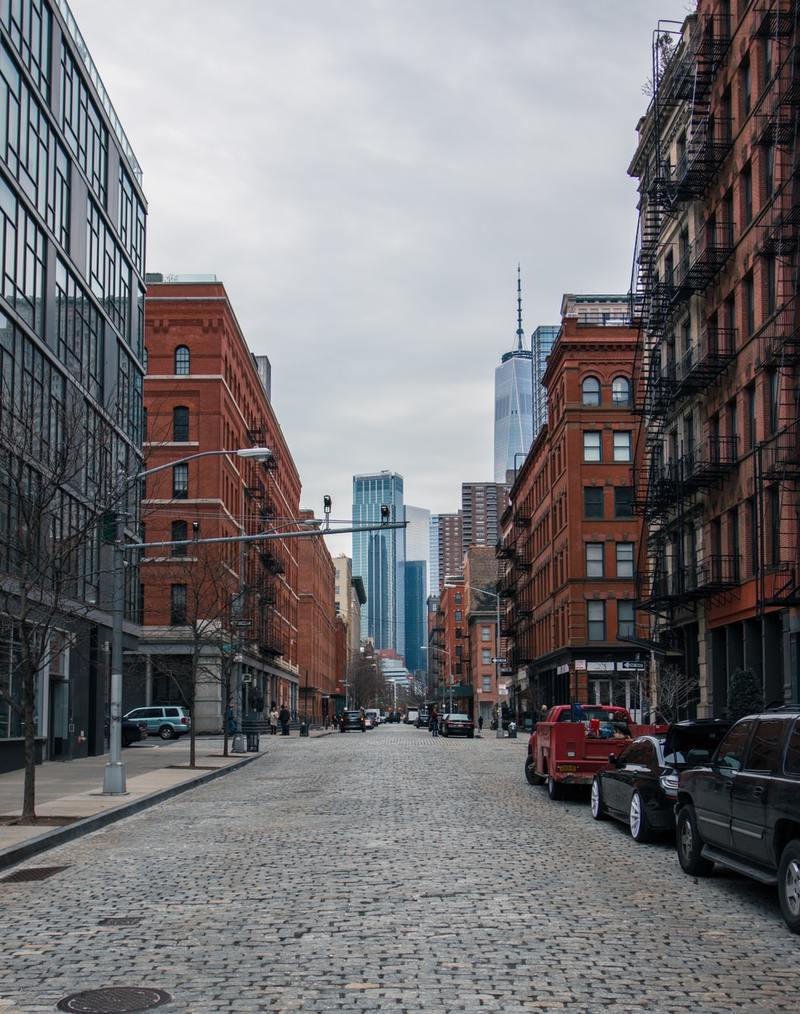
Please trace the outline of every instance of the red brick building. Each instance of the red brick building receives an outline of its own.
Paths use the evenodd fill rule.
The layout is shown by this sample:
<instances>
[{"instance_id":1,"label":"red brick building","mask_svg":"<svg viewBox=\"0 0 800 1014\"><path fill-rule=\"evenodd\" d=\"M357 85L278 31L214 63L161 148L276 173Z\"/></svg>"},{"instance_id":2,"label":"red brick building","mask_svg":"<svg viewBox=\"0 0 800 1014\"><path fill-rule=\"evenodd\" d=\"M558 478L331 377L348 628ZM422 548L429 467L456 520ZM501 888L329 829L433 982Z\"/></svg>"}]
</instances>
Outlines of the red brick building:
<instances>
[{"instance_id":1,"label":"red brick building","mask_svg":"<svg viewBox=\"0 0 800 1014\"><path fill-rule=\"evenodd\" d=\"M563 297L561 329L542 379L548 398L548 418L519 471L509 496L510 505L501 521L502 535L498 552L504 564L500 587L504 602L504 633L508 636L513 705L519 720L536 717L543 705L569 701L617 703L637 708L638 675L644 666L638 647L620 638L634 636L635 562L641 522L633 513L632 466L640 420L632 413L632 379L637 333L627 322L627 296L569 296Z\"/></svg>"},{"instance_id":2,"label":"red brick building","mask_svg":"<svg viewBox=\"0 0 800 1014\"><path fill-rule=\"evenodd\" d=\"M466 606L467 662L467 679L473 694L475 721L481 715L488 729L498 699L503 705L508 703L508 694L503 692L506 682L499 665L491 660L502 656L497 644L497 599L498 563L494 547L473 547L466 550L464 558L464 574Z\"/></svg>"},{"instance_id":3,"label":"red brick building","mask_svg":"<svg viewBox=\"0 0 800 1014\"><path fill-rule=\"evenodd\" d=\"M334 564L323 537L297 538L299 607L298 616L298 663L300 686L300 715L312 724L324 724L334 714L332 697L337 693L336 647L335 574ZM303 520L314 519L314 510L302 509L299 514Z\"/></svg>"},{"instance_id":4,"label":"red brick building","mask_svg":"<svg viewBox=\"0 0 800 1014\"><path fill-rule=\"evenodd\" d=\"M442 587L435 613L429 616L429 664L432 668L432 680L427 691L431 700L435 699L439 707L446 711L472 712L472 689L469 683L469 643L467 633L466 606L466 596L463 578L453 578Z\"/></svg>"},{"instance_id":5,"label":"red brick building","mask_svg":"<svg viewBox=\"0 0 800 1014\"><path fill-rule=\"evenodd\" d=\"M660 651L672 648L685 675L696 685L699 714L725 714L732 673L746 667L761 679L765 702L797 700L800 689L800 539L800 414L798 410L800 339L797 284L800 193L797 188L800 117L796 81L800 42L800 6L788 0L733 4L725 0L701 0L681 26L660 24L657 34L664 55L652 101L637 127L640 138L629 171L640 183L636 305L641 322L639 365L646 431L636 496L648 526L647 552L642 555L640 601L652 618L652 638Z\"/></svg>"},{"instance_id":6,"label":"red brick building","mask_svg":"<svg viewBox=\"0 0 800 1014\"><path fill-rule=\"evenodd\" d=\"M199 453L267 446L273 453L266 463L217 453L168 468L148 478L143 492L142 517L146 542L215 537L295 530L299 510L300 478L270 402L268 361L251 355L223 285L214 279L149 283L145 306L145 468L155 468ZM140 682L131 685L126 704L182 703L197 621L202 621L202 685L198 687L195 721L199 731L220 729L225 705L220 674L231 651L237 660L233 706L237 714L250 709L252 696L298 711L298 540L228 544L221 548L168 547L147 552L140 570L142 624Z\"/></svg>"}]
</instances>

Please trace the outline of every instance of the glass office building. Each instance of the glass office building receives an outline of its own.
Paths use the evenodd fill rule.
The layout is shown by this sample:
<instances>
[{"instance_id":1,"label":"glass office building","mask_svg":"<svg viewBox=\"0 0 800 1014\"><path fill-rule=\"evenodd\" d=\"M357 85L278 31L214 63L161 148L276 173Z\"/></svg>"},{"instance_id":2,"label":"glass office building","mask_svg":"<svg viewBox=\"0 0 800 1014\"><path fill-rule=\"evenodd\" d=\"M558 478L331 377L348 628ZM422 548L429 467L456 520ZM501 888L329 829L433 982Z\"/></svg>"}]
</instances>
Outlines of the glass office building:
<instances>
[{"instance_id":1,"label":"glass office building","mask_svg":"<svg viewBox=\"0 0 800 1014\"><path fill-rule=\"evenodd\" d=\"M503 355L501 364L495 372L494 483L506 483L508 471L512 473L521 465L531 445L533 436L531 351L519 348Z\"/></svg>"},{"instance_id":2,"label":"glass office building","mask_svg":"<svg viewBox=\"0 0 800 1014\"><path fill-rule=\"evenodd\" d=\"M542 384L542 379L547 365L547 361L560 330L560 326L542 325L535 329L531 337L532 362L533 434L534 440L547 420L547 393Z\"/></svg>"},{"instance_id":3,"label":"glass office building","mask_svg":"<svg viewBox=\"0 0 800 1014\"><path fill-rule=\"evenodd\" d=\"M361 607L361 623L362 637L371 638L376 649L390 649L405 658L405 530L401 528L353 533L353 576L362 577L368 601ZM389 519L392 523L405 521L403 501L403 477L388 471L353 476L353 527L381 523L381 505L389 507Z\"/></svg>"},{"instance_id":4,"label":"glass office building","mask_svg":"<svg viewBox=\"0 0 800 1014\"><path fill-rule=\"evenodd\" d=\"M70 563L71 613L58 616L54 640L61 644L41 673L37 684L36 719L45 759L104 753L107 663L104 645L111 639L107 548L98 536L87 537L101 479L134 472L140 463L146 202L141 186L141 170L66 0L4 0L0 5L0 254L4 272L0 301L0 433L6 433L27 411L42 442L38 453L25 452L33 475L78 442L85 462L66 476L53 509L53 528L75 544ZM0 477L0 577L13 582L20 563L13 550L14 491L9 471ZM0 685L13 686L21 636L13 601L0 625ZM14 742L22 735L18 712L0 703L0 770L17 766ZM135 619L137 568L127 568L129 619ZM136 527L136 502L128 503L131 535ZM135 627L126 627L127 648L135 646Z\"/></svg>"},{"instance_id":5,"label":"glass office building","mask_svg":"<svg viewBox=\"0 0 800 1014\"><path fill-rule=\"evenodd\" d=\"M427 610L426 606L427 564L424 560L408 560L405 566L405 658L407 668L412 672L417 672L425 669L426 663L425 647L427 643Z\"/></svg>"}]
</instances>

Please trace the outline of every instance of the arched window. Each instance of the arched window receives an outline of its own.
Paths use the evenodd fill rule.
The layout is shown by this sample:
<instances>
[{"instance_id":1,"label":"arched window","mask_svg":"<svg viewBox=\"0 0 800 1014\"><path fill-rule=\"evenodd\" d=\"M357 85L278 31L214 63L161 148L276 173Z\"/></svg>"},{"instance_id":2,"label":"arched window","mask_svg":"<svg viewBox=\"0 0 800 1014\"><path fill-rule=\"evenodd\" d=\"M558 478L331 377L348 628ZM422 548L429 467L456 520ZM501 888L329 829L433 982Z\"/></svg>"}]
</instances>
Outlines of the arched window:
<instances>
[{"instance_id":1,"label":"arched window","mask_svg":"<svg viewBox=\"0 0 800 1014\"><path fill-rule=\"evenodd\" d=\"M182 345L175 348L175 375L189 375L190 371L190 352L187 346Z\"/></svg>"},{"instance_id":2,"label":"arched window","mask_svg":"<svg viewBox=\"0 0 800 1014\"><path fill-rule=\"evenodd\" d=\"M189 410L187 407L180 406L173 408L173 434L172 438L174 442L187 442L189 439Z\"/></svg>"},{"instance_id":3,"label":"arched window","mask_svg":"<svg viewBox=\"0 0 800 1014\"><path fill-rule=\"evenodd\" d=\"M183 520L177 520L172 522L171 529L171 539L173 542L187 540L187 533L188 531L187 522ZM176 557L187 555L187 545L181 546L173 546L171 550L171 555Z\"/></svg>"},{"instance_id":4,"label":"arched window","mask_svg":"<svg viewBox=\"0 0 800 1014\"><path fill-rule=\"evenodd\" d=\"M600 383L598 379L590 376L585 378L582 383L582 404L585 406L600 406Z\"/></svg>"},{"instance_id":5,"label":"arched window","mask_svg":"<svg viewBox=\"0 0 800 1014\"><path fill-rule=\"evenodd\" d=\"M630 381L627 377L619 376L612 381L612 401L614 405L626 406L630 404Z\"/></svg>"},{"instance_id":6,"label":"arched window","mask_svg":"<svg viewBox=\"0 0 800 1014\"><path fill-rule=\"evenodd\" d=\"M148 350L145 345L143 348L143 354L142 359L144 372L147 373L148 369Z\"/></svg>"}]
</instances>

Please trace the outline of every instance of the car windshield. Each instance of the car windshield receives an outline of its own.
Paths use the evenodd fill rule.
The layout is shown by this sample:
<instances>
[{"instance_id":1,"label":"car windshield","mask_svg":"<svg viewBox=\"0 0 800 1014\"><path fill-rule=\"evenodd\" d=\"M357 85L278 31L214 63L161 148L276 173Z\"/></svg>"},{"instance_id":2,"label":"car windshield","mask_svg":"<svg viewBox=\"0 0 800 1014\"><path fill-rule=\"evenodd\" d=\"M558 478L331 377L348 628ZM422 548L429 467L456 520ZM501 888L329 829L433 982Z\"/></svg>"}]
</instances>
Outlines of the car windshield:
<instances>
[{"instance_id":1,"label":"car windshield","mask_svg":"<svg viewBox=\"0 0 800 1014\"><path fill-rule=\"evenodd\" d=\"M706 760L712 756L720 742L729 729L725 726L699 726L673 727L670 731L669 744L670 752L663 757L666 764L677 767L687 766L690 751L704 751L707 755Z\"/></svg>"},{"instance_id":2,"label":"car windshield","mask_svg":"<svg viewBox=\"0 0 800 1014\"><path fill-rule=\"evenodd\" d=\"M447 716L447 720L453 722L464 722L469 721L469 716L460 714L450 714Z\"/></svg>"}]
</instances>

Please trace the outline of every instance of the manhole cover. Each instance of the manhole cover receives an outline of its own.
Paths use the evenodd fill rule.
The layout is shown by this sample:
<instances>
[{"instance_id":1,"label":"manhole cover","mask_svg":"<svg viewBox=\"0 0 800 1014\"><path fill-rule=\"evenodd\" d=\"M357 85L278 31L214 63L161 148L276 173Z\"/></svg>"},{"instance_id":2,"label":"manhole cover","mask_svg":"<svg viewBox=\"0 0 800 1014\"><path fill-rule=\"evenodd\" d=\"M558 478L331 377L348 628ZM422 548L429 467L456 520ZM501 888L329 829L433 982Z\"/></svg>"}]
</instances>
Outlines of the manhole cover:
<instances>
[{"instance_id":1,"label":"manhole cover","mask_svg":"<svg viewBox=\"0 0 800 1014\"><path fill-rule=\"evenodd\" d=\"M104 926L133 926L137 925L141 922L143 917L139 916L140 917L131 916L133 917L108 917L100 920L99 925Z\"/></svg>"},{"instance_id":2,"label":"manhole cover","mask_svg":"<svg viewBox=\"0 0 800 1014\"><path fill-rule=\"evenodd\" d=\"M57 1010L85 1014L131 1014L156 1008L170 1001L170 995L161 990L144 987L113 987L76 993L59 1000Z\"/></svg>"},{"instance_id":3,"label":"manhole cover","mask_svg":"<svg viewBox=\"0 0 800 1014\"><path fill-rule=\"evenodd\" d=\"M37 881L46 879L62 871L68 867L65 866L30 868L18 870L1 878L2 882L16 882Z\"/></svg>"}]
</instances>

